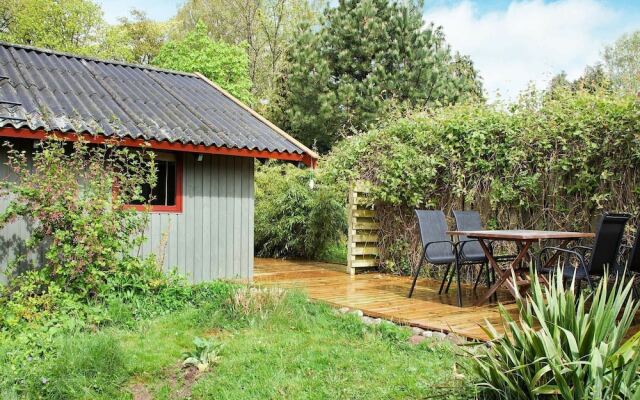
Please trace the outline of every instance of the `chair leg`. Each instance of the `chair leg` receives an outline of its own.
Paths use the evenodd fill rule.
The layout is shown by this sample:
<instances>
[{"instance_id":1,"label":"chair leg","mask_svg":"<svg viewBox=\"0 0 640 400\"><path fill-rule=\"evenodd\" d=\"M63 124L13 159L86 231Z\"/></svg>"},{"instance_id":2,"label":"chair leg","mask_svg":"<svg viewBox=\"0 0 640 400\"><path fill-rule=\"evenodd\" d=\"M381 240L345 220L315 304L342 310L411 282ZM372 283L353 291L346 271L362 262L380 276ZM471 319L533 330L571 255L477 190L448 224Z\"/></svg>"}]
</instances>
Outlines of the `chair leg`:
<instances>
[{"instance_id":1,"label":"chair leg","mask_svg":"<svg viewBox=\"0 0 640 400\"><path fill-rule=\"evenodd\" d=\"M486 267L486 272L487 288L491 288L492 284L491 273L492 275L492 270L493 268L487 262Z\"/></svg>"},{"instance_id":2,"label":"chair leg","mask_svg":"<svg viewBox=\"0 0 640 400\"><path fill-rule=\"evenodd\" d=\"M445 293L448 293L452 282L453 280L454 274L455 276L456 271L455 267L454 267L451 272L449 276L447 285L445 291Z\"/></svg>"},{"instance_id":3,"label":"chair leg","mask_svg":"<svg viewBox=\"0 0 640 400\"><path fill-rule=\"evenodd\" d=\"M496 272L493 268L489 268L490 270L491 275L491 279L490 283L488 287L490 288L495 284L496 280ZM498 299L498 293L496 290L493 295L493 298L496 302Z\"/></svg>"},{"instance_id":4,"label":"chair leg","mask_svg":"<svg viewBox=\"0 0 640 400\"><path fill-rule=\"evenodd\" d=\"M595 287L592 280L588 274L586 276L587 283L588 281L589 287L593 290L595 290Z\"/></svg>"},{"instance_id":5,"label":"chair leg","mask_svg":"<svg viewBox=\"0 0 640 400\"><path fill-rule=\"evenodd\" d=\"M575 285L576 285L574 289L575 302L576 308L579 303L580 296L582 283L580 279L578 279L577 281L576 279Z\"/></svg>"},{"instance_id":6,"label":"chair leg","mask_svg":"<svg viewBox=\"0 0 640 400\"><path fill-rule=\"evenodd\" d=\"M633 299L637 299L639 298L638 285L633 274L629 274L629 278L631 281L631 286L632 290L631 294Z\"/></svg>"},{"instance_id":7,"label":"chair leg","mask_svg":"<svg viewBox=\"0 0 640 400\"><path fill-rule=\"evenodd\" d=\"M448 277L449 277L449 273L451 268L451 263L449 263L446 268L438 293L441 294L443 290L445 282L446 282Z\"/></svg>"},{"instance_id":8,"label":"chair leg","mask_svg":"<svg viewBox=\"0 0 640 400\"><path fill-rule=\"evenodd\" d=\"M457 282L457 298L458 306L462 308L462 298L461 287L460 270L460 266L457 258L456 256L455 266L455 270Z\"/></svg>"},{"instance_id":9,"label":"chair leg","mask_svg":"<svg viewBox=\"0 0 640 400\"><path fill-rule=\"evenodd\" d=\"M419 275L419 273L426 256L426 246L424 250L424 251L416 270L410 290L407 297L411 298Z\"/></svg>"}]
</instances>

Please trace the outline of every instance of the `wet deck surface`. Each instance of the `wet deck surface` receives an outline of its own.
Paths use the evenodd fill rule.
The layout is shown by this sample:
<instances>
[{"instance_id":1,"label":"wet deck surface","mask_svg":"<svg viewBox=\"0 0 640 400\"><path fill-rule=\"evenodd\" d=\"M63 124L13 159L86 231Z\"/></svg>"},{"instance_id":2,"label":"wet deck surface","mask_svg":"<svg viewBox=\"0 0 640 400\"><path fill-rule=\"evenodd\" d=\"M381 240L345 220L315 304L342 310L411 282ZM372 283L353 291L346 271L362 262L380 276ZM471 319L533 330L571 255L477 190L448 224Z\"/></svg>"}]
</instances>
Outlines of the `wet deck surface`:
<instances>
[{"instance_id":1,"label":"wet deck surface","mask_svg":"<svg viewBox=\"0 0 640 400\"><path fill-rule=\"evenodd\" d=\"M440 282L426 279L419 280L412 298L406 297L411 284L411 278L377 273L369 273L353 276L347 275L345 266L313 262L266 259L255 259L254 282L258 284L272 285L285 288L296 288L305 291L312 299L322 301L338 307L346 307L362 310L365 315L382 318L435 331L452 332L469 339L482 340L488 339L481 328L488 319L497 329L501 329L497 304L489 304L478 307L472 305L478 296L482 296L484 289L479 288L475 294L470 286L464 286L462 290L464 308L456 307L456 290L453 284L449 294L439 295L438 290ZM500 292L499 299L507 310L515 313L515 303L508 293Z\"/></svg>"}]
</instances>

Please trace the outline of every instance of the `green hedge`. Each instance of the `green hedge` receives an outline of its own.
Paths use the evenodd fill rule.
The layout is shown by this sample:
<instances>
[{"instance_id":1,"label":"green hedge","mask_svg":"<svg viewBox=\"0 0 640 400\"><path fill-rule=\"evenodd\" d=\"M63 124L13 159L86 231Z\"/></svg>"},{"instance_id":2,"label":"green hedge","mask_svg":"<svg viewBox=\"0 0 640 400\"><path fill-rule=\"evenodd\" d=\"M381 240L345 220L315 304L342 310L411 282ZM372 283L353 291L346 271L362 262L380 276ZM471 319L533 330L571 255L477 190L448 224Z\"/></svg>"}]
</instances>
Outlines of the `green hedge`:
<instances>
[{"instance_id":1,"label":"green hedge","mask_svg":"<svg viewBox=\"0 0 640 400\"><path fill-rule=\"evenodd\" d=\"M346 219L345 200L333 186L322 183L322 177L309 169L301 169L289 164L271 162L257 167L255 178L256 185L255 202L255 251L257 256L268 257L319 259L331 258L334 262L336 257L332 255L333 247L340 244L346 233Z\"/></svg>"},{"instance_id":2,"label":"green hedge","mask_svg":"<svg viewBox=\"0 0 640 400\"><path fill-rule=\"evenodd\" d=\"M551 96L534 93L524 94L517 103L509 106L476 104L457 105L426 113L420 113L391 122L385 127L347 139L336 147L321 165L329 180L344 185L357 177L372 181L382 226L383 259L388 269L407 271L416 261L418 243L412 209L417 208L471 208L480 210L488 226L505 228L588 229L590 222L602 210L637 212L639 208L640 176L638 169L640 158L640 104L635 97L621 97L600 93L555 93Z\"/></svg>"}]
</instances>

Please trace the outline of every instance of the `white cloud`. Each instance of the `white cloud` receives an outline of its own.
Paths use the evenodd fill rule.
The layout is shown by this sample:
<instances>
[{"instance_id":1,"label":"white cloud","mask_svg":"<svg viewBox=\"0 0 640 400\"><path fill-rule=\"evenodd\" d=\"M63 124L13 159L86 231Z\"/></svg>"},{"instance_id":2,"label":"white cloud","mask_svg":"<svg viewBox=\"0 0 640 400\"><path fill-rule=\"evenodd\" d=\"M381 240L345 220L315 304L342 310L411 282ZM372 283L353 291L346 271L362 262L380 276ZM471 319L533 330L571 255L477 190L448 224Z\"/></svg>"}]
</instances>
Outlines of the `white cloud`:
<instances>
[{"instance_id":1,"label":"white cloud","mask_svg":"<svg viewBox=\"0 0 640 400\"><path fill-rule=\"evenodd\" d=\"M507 9L479 14L477 5L467 0L456 5L431 9L425 13L424 20L443 26L448 43L456 50L471 56L484 80L485 87L492 99L498 89L503 98L512 99L532 81L539 87L544 87L552 76L564 69L570 78L578 77L587 65L598 61L603 46L622 32L621 15L595 0L563 0L547 3L541 0L512 1Z\"/></svg>"}]
</instances>

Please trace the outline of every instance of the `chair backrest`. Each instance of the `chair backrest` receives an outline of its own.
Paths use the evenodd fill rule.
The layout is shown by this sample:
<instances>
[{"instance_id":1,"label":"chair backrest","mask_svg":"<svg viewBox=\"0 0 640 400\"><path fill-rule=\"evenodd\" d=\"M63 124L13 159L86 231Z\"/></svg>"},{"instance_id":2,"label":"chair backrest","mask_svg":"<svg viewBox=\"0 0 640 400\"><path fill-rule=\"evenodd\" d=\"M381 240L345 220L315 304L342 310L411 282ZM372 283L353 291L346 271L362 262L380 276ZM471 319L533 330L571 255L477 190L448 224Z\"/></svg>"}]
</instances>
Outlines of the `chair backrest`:
<instances>
[{"instance_id":1,"label":"chair backrest","mask_svg":"<svg viewBox=\"0 0 640 400\"><path fill-rule=\"evenodd\" d=\"M640 224L637 229L636 235L630 252L628 258L626 266L627 271L639 273L640 271Z\"/></svg>"},{"instance_id":2,"label":"chair backrest","mask_svg":"<svg viewBox=\"0 0 640 400\"><path fill-rule=\"evenodd\" d=\"M467 211L453 211L453 212L456 224L456 230L466 231L477 230L483 230L480 212L471 210ZM476 240L463 245L462 250L464 256L469 257L484 257L485 253L480 245ZM463 235L458 237L459 241L461 241L471 240Z\"/></svg>"},{"instance_id":3,"label":"chair backrest","mask_svg":"<svg viewBox=\"0 0 640 400\"><path fill-rule=\"evenodd\" d=\"M447 235L448 227L444 212L440 210L415 210L418 220L422 244L425 246L430 242L445 241L449 241L451 238ZM449 258L454 255L451 245L447 243L436 243L427 247L426 257L429 262L433 262L443 258Z\"/></svg>"},{"instance_id":4,"label":"chair backrest","mask_svg":"<svg viewBox=\"0 0 640 400\"><path fill-rule=\"evenodd\" d=\"M587 267L590 268L590 273L596 275L602 275L606 267L611 272L617 271L617 257L627 221L631 218L629 214L608 213L604 213L597 226L596 235L590 261Z\"/></svg>"}]
</instances>

